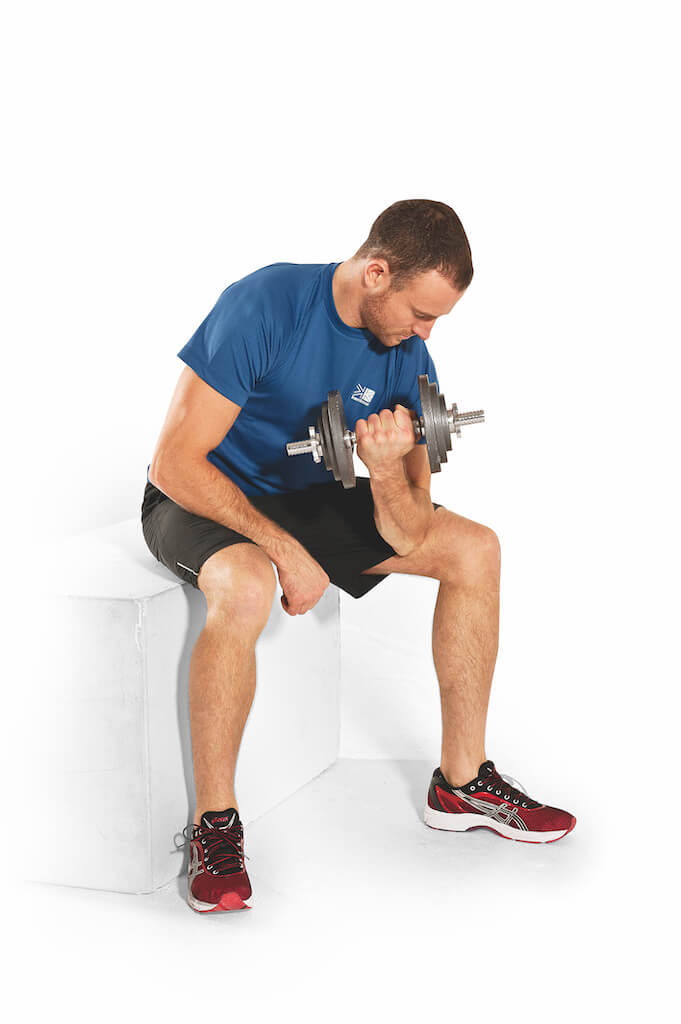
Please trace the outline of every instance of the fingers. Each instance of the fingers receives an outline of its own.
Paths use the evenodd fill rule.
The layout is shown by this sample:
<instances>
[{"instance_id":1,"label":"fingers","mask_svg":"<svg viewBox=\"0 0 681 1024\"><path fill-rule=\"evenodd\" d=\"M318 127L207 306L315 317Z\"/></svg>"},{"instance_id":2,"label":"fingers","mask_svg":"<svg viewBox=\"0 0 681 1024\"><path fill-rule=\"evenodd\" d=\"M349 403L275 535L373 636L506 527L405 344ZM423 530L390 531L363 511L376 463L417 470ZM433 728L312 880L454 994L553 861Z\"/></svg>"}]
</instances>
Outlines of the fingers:
<instances>
[{"instance_id":1,"label":"fingers","mask_svg":"<svg viewBox=\"0 0 681 1024\"><path fill-rule=\"evenodd\" d=\"M368 430L372 435L381 432L389 433L403 431L408 427L412 427L412 419L409 411L405 407L397 405L394 412L388 409L382 410L379 415L374 414L368 418Z\"/></svg>"},{"instance_id":2,"label":"fingers","mask_svg":"<svg viewBox=\"0 0 681 1024\"><path fill-rule=\"evenodd\" d=\"M411 425L417 417L416 411L408 409L400 404L396 404L394 412L389 409L381 410L379 414L372 414L366 419L357 419L354 429L358 441L367 435L373 435L380 431L403 430L407 425Z\"/></svg>"},{"instance_id":3,"label":"fingers","mask_svg":"<svg viewBox=\"0 0 681 1024\"><path fill-rule=\"evenodd\" d=\"M386 409L381 411L380 414L371 414L367 420L358 420L355 426L355 432L358 439L366 434L373 436L386 430L394 430L395 422L392 411ZM357 428L359 424L363 424L359 432Z\"/></svg>"},{"instance_id":4,"label":"fingers","mask_svg":"<svg viewBox=\"0 0 681 1024\"><path fill-rule=\"evenodd\" d=\"M296 606L295 604L291 606L282 594L281 601L282 607L286 613L292 617L305 614L314 605L304 605Z\"/></svg>"},{"instance_id":5,"label":"fingers","mask_svg":"<svg viewBox=\"0 0 681 1024\"><path fill-rule=\"evenodd\" d=\"M416 417L416 412L398 404L395 408L394 417L398 427L404 427L411 424Z\"/></svg>"},{"instance_id":6,"label":"fingers","mask_svg":"<svg viewBox=\"0 0 681 1024\"><path fill-rule=\"evenodd\" d=\"M282 595L281 600L282 606L285 612L292 617L300 613L290 606L286 598Z\"/></svg>"},{"instance_id":7,"label":"fingers","mask_svg":"<svg viewBox=\"0 0 681 1024\"><path fill-rule=\"evenodd\" d=\"M410 412L403 407L397 406L394 414L390 409L381 410L379 414L372 413L366 420L362 419L357 420L354 428L356 437L358 441L368 435L373 436L377 434L403 429L411 421Z\"/></svg>"}]
</instances>

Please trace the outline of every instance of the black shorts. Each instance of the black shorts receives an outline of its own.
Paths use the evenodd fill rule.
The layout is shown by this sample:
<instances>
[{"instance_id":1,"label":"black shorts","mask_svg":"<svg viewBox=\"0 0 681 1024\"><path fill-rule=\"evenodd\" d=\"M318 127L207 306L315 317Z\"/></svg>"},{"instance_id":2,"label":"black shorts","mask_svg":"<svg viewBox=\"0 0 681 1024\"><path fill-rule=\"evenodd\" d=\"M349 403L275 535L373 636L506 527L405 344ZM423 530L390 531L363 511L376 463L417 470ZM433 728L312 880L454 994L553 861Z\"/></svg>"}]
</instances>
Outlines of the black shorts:
<instances>
[{"instance_id":1,"label":"black shorts","mask_svg":"<svg viewBox=\"0 0 681 1024\"><path fill-rule=\"evenodd\" d=\"M368 477L357 477L357 487L345 490L339 482L319 484L305 490L283 494L249 495L248 500L256 508L299 541L326 572L332 582L354 598L360 598L385 578L386 574L362 576L361 572L397 554L379 533L374 523L374 507ZM154 557L182 580L198 589L197 578L203 563L218 550L239 542L256 543L250 539L223 525L185 510L147 481L141 510L142 528L146 543Z\"/></svg>"}]
</instances>

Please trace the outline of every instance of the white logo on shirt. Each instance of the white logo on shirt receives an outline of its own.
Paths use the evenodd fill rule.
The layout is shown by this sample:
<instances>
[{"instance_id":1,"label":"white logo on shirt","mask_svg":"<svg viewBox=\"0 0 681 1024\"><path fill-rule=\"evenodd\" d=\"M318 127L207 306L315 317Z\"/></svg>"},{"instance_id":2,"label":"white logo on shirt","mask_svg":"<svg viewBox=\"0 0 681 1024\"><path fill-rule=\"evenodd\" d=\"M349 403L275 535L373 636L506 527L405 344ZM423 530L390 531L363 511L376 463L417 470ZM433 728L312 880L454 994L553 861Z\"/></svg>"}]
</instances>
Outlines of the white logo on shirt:
<instances>
[{"instance_id":1,"label":"white logo on shirt","mask_svg":"<svg viewBox=\"0 0 681 1024\"><path fill-rule=\"evenodd\" d=\"M352 400L356 401L367 406L371 403L375 395L375 390L358 384L352 396Z\"/></svg>"}]
</instances>

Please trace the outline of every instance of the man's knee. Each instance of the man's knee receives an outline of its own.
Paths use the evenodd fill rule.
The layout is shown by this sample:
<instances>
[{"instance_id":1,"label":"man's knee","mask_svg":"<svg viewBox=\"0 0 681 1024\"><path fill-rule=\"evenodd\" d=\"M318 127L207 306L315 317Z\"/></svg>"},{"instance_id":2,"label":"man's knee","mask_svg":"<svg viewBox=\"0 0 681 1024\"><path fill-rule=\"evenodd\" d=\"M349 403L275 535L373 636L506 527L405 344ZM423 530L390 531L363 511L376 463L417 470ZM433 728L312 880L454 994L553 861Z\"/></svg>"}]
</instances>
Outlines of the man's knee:
<instances>
[{"instance_id":1,"label":"man's knee","mask_svg":"<svg viewBox=\"0 0 681 1024\"><path fill-rule=\"evenodd\" d=\"M484 525L446 511L445 528L440 546L442 558L451 572L458 577L464 576L468 578L475 576L497 576L500 570L501 556L500 541L495 531Z\"/></svg>"},{"instance_id":2,"label":"man's knee","mask_svg":"<svg viewBox=\"0 0 681 1024\"><path fill-rule=\"evenodd\" d=\"M494 567L499 567L501 558L501 548L499 539L495 531L486 526L479 524L479 534L476 542L477 548L477 555L485 564Z\"/></svg>"},{"instance_id":3,"label":"man's knee","mask_svg":"<svg viewBox=\"0 0 681 1024\"><path fill-rule=\"evenodd\" d=\"M231 621L263 627L269 616L276 588L276 579L273 566L268 556L255 544L239 543L220 550L208 558L201 568L197 582L199 587L205 595L209 612L222 612L228 615Z\"/></svg>"}]
</instances>

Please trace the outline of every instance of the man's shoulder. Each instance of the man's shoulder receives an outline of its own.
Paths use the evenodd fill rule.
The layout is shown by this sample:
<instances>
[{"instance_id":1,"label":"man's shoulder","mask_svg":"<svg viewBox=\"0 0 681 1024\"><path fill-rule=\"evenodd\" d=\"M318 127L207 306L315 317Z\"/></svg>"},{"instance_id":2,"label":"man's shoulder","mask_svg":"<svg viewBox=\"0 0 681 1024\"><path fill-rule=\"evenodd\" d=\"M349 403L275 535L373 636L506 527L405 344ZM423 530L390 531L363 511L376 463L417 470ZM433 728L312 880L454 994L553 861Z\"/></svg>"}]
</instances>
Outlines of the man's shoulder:
<instances>
[{"instance_id":1,"label":"man's shoulder","mask_svg":"<svg viewBox=\"0 0 681 1024\"><path fill-rule=\"evenodd\" d=\"M253 287L262 288L275 292L281 289L289 289L304 288L317 280L329 264L306 264L283 262L277 262L256 269L247 274L239 280L238 284L247 284Z\"/></svg>"},{"instance_id":2,"label":"man's shoulder","mask_svg":"<svg viewBox=\"0 0 681 1024\"><path fill-rule=\"evenodd\" d=\"M296 320L301 309L305 307L317 290L321 277L330 264L305 264L278 262L255 269L230 285L223 292L218 302L220 306L237 304L242 311L252 313L258 312L265 318Z\"/></svg>"}]
</instances>

